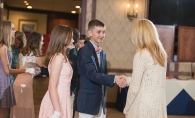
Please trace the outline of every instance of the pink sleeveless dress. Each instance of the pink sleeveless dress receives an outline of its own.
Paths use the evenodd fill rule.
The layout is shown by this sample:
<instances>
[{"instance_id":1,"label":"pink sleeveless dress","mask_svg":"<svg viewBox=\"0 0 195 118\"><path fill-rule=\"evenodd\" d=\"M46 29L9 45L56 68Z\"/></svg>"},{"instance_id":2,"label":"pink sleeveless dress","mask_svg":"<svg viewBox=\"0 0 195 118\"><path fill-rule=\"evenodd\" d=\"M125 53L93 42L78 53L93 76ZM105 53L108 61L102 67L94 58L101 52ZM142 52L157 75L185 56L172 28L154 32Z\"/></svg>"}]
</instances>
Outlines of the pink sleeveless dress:
<instances>
[{"instance_id":1,"label":"pink sleeveless dress","mask_svg":"<svg viewBox=\"0 0 195 118\"><path fill-rule=\"evenodd\" d=\"M61 108L61 117L59 118L72 118L71 106L70 91L70 86L73 70L72 72L72 68L69 62L64 61L60 74L59 82L58 83L58 89L57 89L59 97ZM53 114L54 113L54 109L50 98L49 92L48 90L42 100L39 113L39 118L47 118ZM49 74L51 71L55 71L56 70L51 70L51 63L50 62L48 66ZM54 56L63 56L60 54L56 55Z\"/></svg>"}]
</instances>

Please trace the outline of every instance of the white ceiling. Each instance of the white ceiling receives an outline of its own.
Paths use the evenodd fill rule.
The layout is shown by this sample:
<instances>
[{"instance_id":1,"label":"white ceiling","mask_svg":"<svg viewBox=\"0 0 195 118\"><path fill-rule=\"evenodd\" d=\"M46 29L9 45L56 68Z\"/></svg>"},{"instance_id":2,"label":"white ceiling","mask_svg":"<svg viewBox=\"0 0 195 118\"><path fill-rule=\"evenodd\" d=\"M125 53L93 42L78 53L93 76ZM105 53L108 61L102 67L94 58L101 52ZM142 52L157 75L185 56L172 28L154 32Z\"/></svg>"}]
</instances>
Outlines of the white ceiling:
<instances>
[{"instance_id":1,"label":"white ceiling","mask_svg":"<svg viewBox=\"0 0 195 118\"><path fill-rule=\"evenodd\" d=\"M78 13L79 9L75 8L75 6L80 6L80 4L81 0L26 0L29 4L31 7L32 5L32 9L40 10L55 11L60 12L64 12L69 13L74 10L75 11ZM25 0L8 0L4 0L4 4L8 6L9 7L25 8L27 7L24 3Z\"/></svg>"}]
</instances>

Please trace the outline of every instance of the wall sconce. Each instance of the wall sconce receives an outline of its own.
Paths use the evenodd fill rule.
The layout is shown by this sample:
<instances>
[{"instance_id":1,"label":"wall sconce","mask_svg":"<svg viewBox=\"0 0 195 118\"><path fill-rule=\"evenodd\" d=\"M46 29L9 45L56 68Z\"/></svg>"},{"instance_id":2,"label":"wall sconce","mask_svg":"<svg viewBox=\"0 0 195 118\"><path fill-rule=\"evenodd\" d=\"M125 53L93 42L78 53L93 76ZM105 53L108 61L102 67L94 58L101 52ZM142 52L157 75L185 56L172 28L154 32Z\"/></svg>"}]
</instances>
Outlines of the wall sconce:
<instances>
[{"instance_id":1,"label":"wall sconce","mask_svg":"<svg viewBox=\"0 0 195 118\"><path fill-rule=\"evenodd\" d=\"M138 4L134 4L134 0L133 0L132 4L127 4L126 12L127 16L127 18L131 21L135 18L137 18L138 14Z\"/></svg>"}]
</instances>

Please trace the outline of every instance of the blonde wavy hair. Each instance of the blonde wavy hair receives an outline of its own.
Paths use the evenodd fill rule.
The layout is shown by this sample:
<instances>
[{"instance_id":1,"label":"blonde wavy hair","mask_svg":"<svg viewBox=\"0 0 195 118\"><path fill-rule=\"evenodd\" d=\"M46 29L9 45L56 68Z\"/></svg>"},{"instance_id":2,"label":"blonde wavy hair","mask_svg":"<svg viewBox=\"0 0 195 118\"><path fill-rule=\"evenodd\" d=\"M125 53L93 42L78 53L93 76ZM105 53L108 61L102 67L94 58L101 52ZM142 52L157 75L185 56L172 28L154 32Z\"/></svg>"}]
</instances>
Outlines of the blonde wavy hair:
<instances>
[{"instance_id":1,"label":"blonde wavy hair","mask_svg":"<svg viewBox=\"0 0 195 118\"><path fill-rule=\"evenodd\" d=\"M0 21L0 48L2 45L6 45L10 51L12 49L11 46L13 43L14 42L13 37L12 38L10 33L11 29L11 26L12 22L8 20L3 20L5 21Z\"/></svg>"},{"instance_id":2,"label":"blonde wavy hair","mask_svg":"<svg viewBox=\"0 0 195 118\"><path fill-rule=\"evenodd\" d=\"M167 55L163 47L161 42L160 42L158 34L156 29L153 23L150 21L146 19L141 19L136 22L132 29L132 42L133 42L135 46L137 51L144 51L142 50L147 49L151 55L154 60L154 63L157 64L157 63L164 67L165 67L165 63L167 59Z\"/></svg>"},{"instance_id":3,"label":"blonde wavy hair","mask_svg":"<svg viewBox=\"0 0 195 118\"><path fill-rule=\"evenodd\" d=\"M16 31L15 34L15 41L17 39L21 41L22 43L20 47L19 48L21 49L25 47L27 42L27 39L24 33L19 31Z\"/></svg>"}]
</instances>

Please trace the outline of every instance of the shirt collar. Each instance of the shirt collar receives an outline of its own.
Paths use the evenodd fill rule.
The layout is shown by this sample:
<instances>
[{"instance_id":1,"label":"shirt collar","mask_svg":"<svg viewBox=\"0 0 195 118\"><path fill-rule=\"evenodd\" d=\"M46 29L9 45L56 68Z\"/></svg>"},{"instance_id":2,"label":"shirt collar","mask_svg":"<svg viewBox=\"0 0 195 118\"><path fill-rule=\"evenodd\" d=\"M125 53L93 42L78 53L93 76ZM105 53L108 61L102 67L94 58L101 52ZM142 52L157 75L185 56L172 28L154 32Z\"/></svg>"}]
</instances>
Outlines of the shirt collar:
<instances>
[{"instance_id":1,"label":"shirt collar","mask_svg":"<svg viewBox=\"0 0 195 118\"><path fill-rule=\"evenodd\" d=\"M97 46L90 40L89 40L92 44L94 48L95 48L99 47Z\"/></svg>"}]
</instances>

